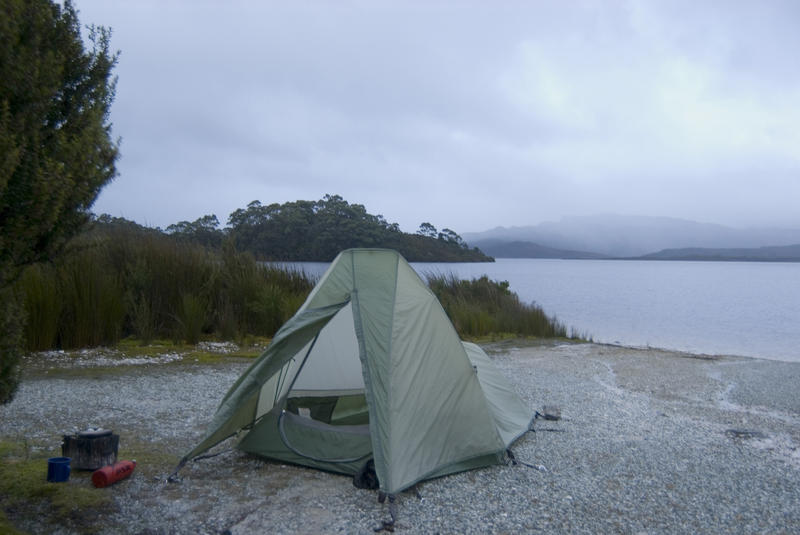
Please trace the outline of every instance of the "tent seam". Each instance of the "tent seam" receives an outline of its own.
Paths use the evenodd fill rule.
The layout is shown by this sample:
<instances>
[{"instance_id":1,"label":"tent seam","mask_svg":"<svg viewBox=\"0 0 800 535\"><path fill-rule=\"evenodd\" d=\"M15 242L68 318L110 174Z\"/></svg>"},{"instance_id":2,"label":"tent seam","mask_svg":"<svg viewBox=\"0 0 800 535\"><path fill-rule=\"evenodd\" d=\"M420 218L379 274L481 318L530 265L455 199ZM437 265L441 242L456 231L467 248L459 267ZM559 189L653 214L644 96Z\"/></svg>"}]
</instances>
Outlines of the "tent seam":
<instances>
[{"instance_id":1,"label":"tent seam","mask_svg":"<svg viewBox=\"0 0 800 535\"><path fill-rule=\"evenodd\" d=\"M351 249L350 253L351 271L351 302L353 306L353 316L354 328L359 345L359 358L361 362L362 374L365 385L365 395L370 416L370 435L372 443L373 457L380 461L385 466L387 465L383 452L382 446L383 442L377 429L377 418L375 422L372 421L377 410L371 373L371 368L369 365L366 352L366 344L363 324L361 318L361 310L360 295L356 287L355 264L355 253ZM373 434L372 429L376 429Z\"/></svg>"},{"instance_id":2,"label":"tent seam","mask_svg":"<svg viewBox=\"0 0 800 535\"><path fill-rule=\"evenodd\" d=\"M394 275L394 284L392 294L392 301L390 319L390 328L388 334L387 354L388 374L387 403L391 417L393 394L392 390L394 385L392 367L393 364L392 359L393 341L398 282L399 274L400 254L395 252ZM393 429L391 423L393 418L389 417L389 422L387 439L389 444L394 444L392 436Z\"/></svg>"}]
</instances>

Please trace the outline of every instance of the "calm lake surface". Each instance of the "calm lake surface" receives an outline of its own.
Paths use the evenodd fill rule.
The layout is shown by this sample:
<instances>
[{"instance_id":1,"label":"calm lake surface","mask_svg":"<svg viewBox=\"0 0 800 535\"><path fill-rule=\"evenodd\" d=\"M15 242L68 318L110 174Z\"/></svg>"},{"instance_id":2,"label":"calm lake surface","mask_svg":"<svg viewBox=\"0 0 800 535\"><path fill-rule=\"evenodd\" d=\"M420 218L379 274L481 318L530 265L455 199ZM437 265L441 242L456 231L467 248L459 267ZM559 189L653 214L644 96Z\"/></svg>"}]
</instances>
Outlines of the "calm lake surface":
<instances>
[{"instance_id":1,"label":"calm lake surface","mask_svg":"<svg viewBox=\"0 0 800 535\"><path fill-rule=\"evenodd\" d=\"M419 273L453 274L466 279L487 275L492 279L509 281L511 289L525 302L534 302L576 331L590 335L597 342L663 348L702 354L728 354L800 362L800 263L631 261L530 259L499 259L494 263L412 263ZM314 276L320 276L327 267L327 263L298 263L293 265Z\"/></svg>"}]
</instances>

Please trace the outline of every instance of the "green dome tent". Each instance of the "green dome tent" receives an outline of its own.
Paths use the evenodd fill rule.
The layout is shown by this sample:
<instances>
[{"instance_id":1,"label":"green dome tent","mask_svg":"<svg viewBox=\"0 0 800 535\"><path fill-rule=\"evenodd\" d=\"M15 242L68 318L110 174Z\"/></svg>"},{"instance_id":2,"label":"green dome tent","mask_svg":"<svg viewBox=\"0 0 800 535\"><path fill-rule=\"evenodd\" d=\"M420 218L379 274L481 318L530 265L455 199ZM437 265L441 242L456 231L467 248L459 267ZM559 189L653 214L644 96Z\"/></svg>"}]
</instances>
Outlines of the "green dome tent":
<instances>
[{"instance_id":1,"label":"green dome tent","mask_svg":"<svg viewBox=\"0 0 800 535\"><path fill-rule=\"evenodd\" d=\"M297 313L278 330L270 346L242 375L225 395L202 441L182 459L181 466L228 437L239 433L238 449L265 457L346 474L356 474L372 458L382 493L393 495L422 480L504 461L506 449L532 426L533 414L478 346L462 342L437 299L404 258L395 251L378 249L350 249L338 255Z\"/></svg>"}]
</instances>

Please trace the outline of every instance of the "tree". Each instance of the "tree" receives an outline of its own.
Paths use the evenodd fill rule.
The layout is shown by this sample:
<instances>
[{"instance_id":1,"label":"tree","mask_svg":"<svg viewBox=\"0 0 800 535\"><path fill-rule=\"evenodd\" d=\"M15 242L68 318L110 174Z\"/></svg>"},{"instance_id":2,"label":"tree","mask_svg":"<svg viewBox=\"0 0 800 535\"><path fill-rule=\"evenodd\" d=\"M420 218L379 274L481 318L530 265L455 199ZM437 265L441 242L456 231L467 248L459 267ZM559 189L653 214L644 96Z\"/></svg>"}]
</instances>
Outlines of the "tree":
<instances>
[{"instance_id":1,"label":"tree","mask_svg":"<svg viewBox=\"0 0 800 535\"><path fill-rule=\"evenodd\" d=\"M432 238L437 238L437 230L435 226L428 222L421 223L418 231L417 232L418 235L424 236Z\"/></svg>"},{"instance_id":2,"label":"tree","mask_svg":"<svg viewBox=\"0 0 800 535\"><path fill-rule=\"evenodd\" d=\"M0 404L11 400L18 382L16 367L20 346L6 334L20 331L11 324L20 321L10 287L27 265L54 259L69 241L89 220L89 210L103 186L115 176L119 142L111 139L110 107L114 97L116 79L111 76L119 55L110 51L110 29L92 26L88 28L90 50L84 47L76 10L68 0L62 6L50 0L2 0L0 7L0 78L0 326L0 400Z\"/></svg>"},{"instance_id":3,"label":"tree","mask_svg":"<svg viewBox=\"0 0 800 535\"><path fill-rule=\"evenodd\" d=\"M224 234L219 228L220 223L215 214L210 214L201 217L193 222L183 221L170 225L165 229L166 233L170 234L178 238L198 243L207 247L218 248L221 246Z\"/></svg>"},{"instance_id":4,"label":"tree","mask_svg":"<svg viewBox=\"0 0 800 535\"><path fill-rule=\"evenodd\" d=\"M439 233L431 223L423 222L416 234L407 234L401 231L397 223L390 223L381 215L371 215L363 205L350 203L338 195L328 195L317 201L301 200L265 206L256 200L247 205L247 209L239 209L230 214L226 233L239 250L251 252L260 260L311 261L330 261L342 250L354 247L380 247L396 249L410 261L493 261L478 250L469 250L459 235L446 227ZM183 223L167 228L168 232L176 232L190 223Z\"/></svg>"},{"instance_id":5,"label":"tree","mask_svg":"<svg viewBox=\"0 0 800 535\"><path fill-rule=\"evenodd\" d=\"M437 239L452 243L460 247L465 248L467 247L466 243L463 240L460 235L448 228L444 228L438 235Z\"/></svg>"}]
</instances>

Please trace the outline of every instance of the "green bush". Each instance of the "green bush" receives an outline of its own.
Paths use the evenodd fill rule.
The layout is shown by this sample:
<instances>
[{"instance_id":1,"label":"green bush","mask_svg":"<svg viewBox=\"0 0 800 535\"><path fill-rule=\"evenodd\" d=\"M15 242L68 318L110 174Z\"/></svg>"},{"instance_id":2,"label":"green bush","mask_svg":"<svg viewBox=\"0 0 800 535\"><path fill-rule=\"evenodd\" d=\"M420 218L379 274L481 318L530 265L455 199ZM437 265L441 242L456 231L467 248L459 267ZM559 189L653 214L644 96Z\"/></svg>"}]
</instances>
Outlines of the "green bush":
<instances>
[{"instance_id":1,"label":"green bush","mask_svg":"<svg viewBox=\"0 0 800 535\"><path fill-rule=\"evenodd\" d=\"M478 337L501 333L506 333L521 336L543 337L550 338L557 337L564 338L568 337L567 327L554 318L549 318L539 306L523 304L516 294L510 291L508 281L497 282L491 280L486 276L470 280L460 280L454 274L444 275L428 274L427 279L428 285L441 303L460 335L470 337Z\"/></svg>"},{"instance_id":2,"label":"green bush","mask_svg":"<svg viewBox=\"0 0 800 535\"><path fill-rule=\"evenodd\" d=\"M130 225L108 225L83 235L56 265L37 265L29 267L15 287L15 293L24 304L24 313L29 319L25 335L25 347L29 350L83 347L117 343L123 337L134 336L144 343L160 338L195 343L205 336L227 340L243 340L250 336L271 337L301 306L315 283L302 272L267 266L256 261L252 254L237 252L229 241L217 250L209 250L200 244ZM459 280L453 275L428 275L428 284L440 301L460 334L466 337L481 337L496 334L543 337L568 337L567 328L534 305L522 304L506 282L491 281L486 276L472 280ZM3 312L9 331L21 315L7 303ZM11 349L4 348L2 367L13 358Z\"/></svg>"},{"instance_id":3,"label":"green bush","mask_svg":"<svg viewBox=\"0 0 800 535\"><path fill-rule=\"evenodd\" d=\"M197 295L190 293L186 293L181 296L179 309L176 318L177 323L178 341L182 339L188 344L196 344L200 339L203 329L207 322L208 311L208 307L204 299Z\"/></svg>"},{"instance_id":4,"label":"green bush","mask_svg":"<svg viewBox=\"0 0 800 535\"><path fill-rule=\"evenodd\" d=\"M60 275L61 319L61 326L59 334L60 346L64 348L77 348L116 343L121 337L126 313L124 305L124 293L120 274L114 271L108 260L107 253L104 246L97 246L69 256L59 271Z\"/></svg>"},{"instance_id":5,"label":"green bush","mask_svg":"<svg viewBox=\"0 0 800 535\"><path fill-rule=\"evenodd\" d=\"M19 283L21 287L23 299L26 304L27 319L25 337L28 349L35 350L45 350L55 347L57 343L61 312L62 300L59 295L59 286L57 277L52 266L46 265L33 265L24 272Z\"/></svg>"},{"instance_id":6,"label":"green bush","mask_svg":"<svg viewBox=\"0 0 800 535\"><path fill-rule=\"evenodd\" d=\"M249 335L270 337L298 309L313 286L313 282L301 273L269 267L259 263L250 254L237 252L229 245L218 251L207 250L204 246L159 233L125 226L109 226L100 231L86 233L74 244L71 251L54 266L36 265L28 268L16 287L30 321L25 332L25 347L29 350L83 347L115 343L122 337L135 336L144 344L161 337L195 343L204 335L225 339L242 339Z\"/></svg>"},{"instance_id":7,"label":"green bush","mask_svg":"<svg viewBox=\"0 0 800 535\"><path fill-rule=\"evenodd\" d=\"M153 341L157 334L157 328L156 317L154 309L147 297L142 295L135 297L128 294L127 308L130 321L131 333L139 339L142 345L148 345Z\"/></svg>"},{"instance_id":8,"label":"green bush","mask_svg":"<svg viewBox=\"0 0 800 535\"><path fill-rule=\"evenodd\" d=\"M217 305L214 312L214 322L217 327L217 333L220 339L225 341L238 340L245 334L241 333L234 308L228 296L223 295L218 297Z\"/></svg>"}]
</instances>

